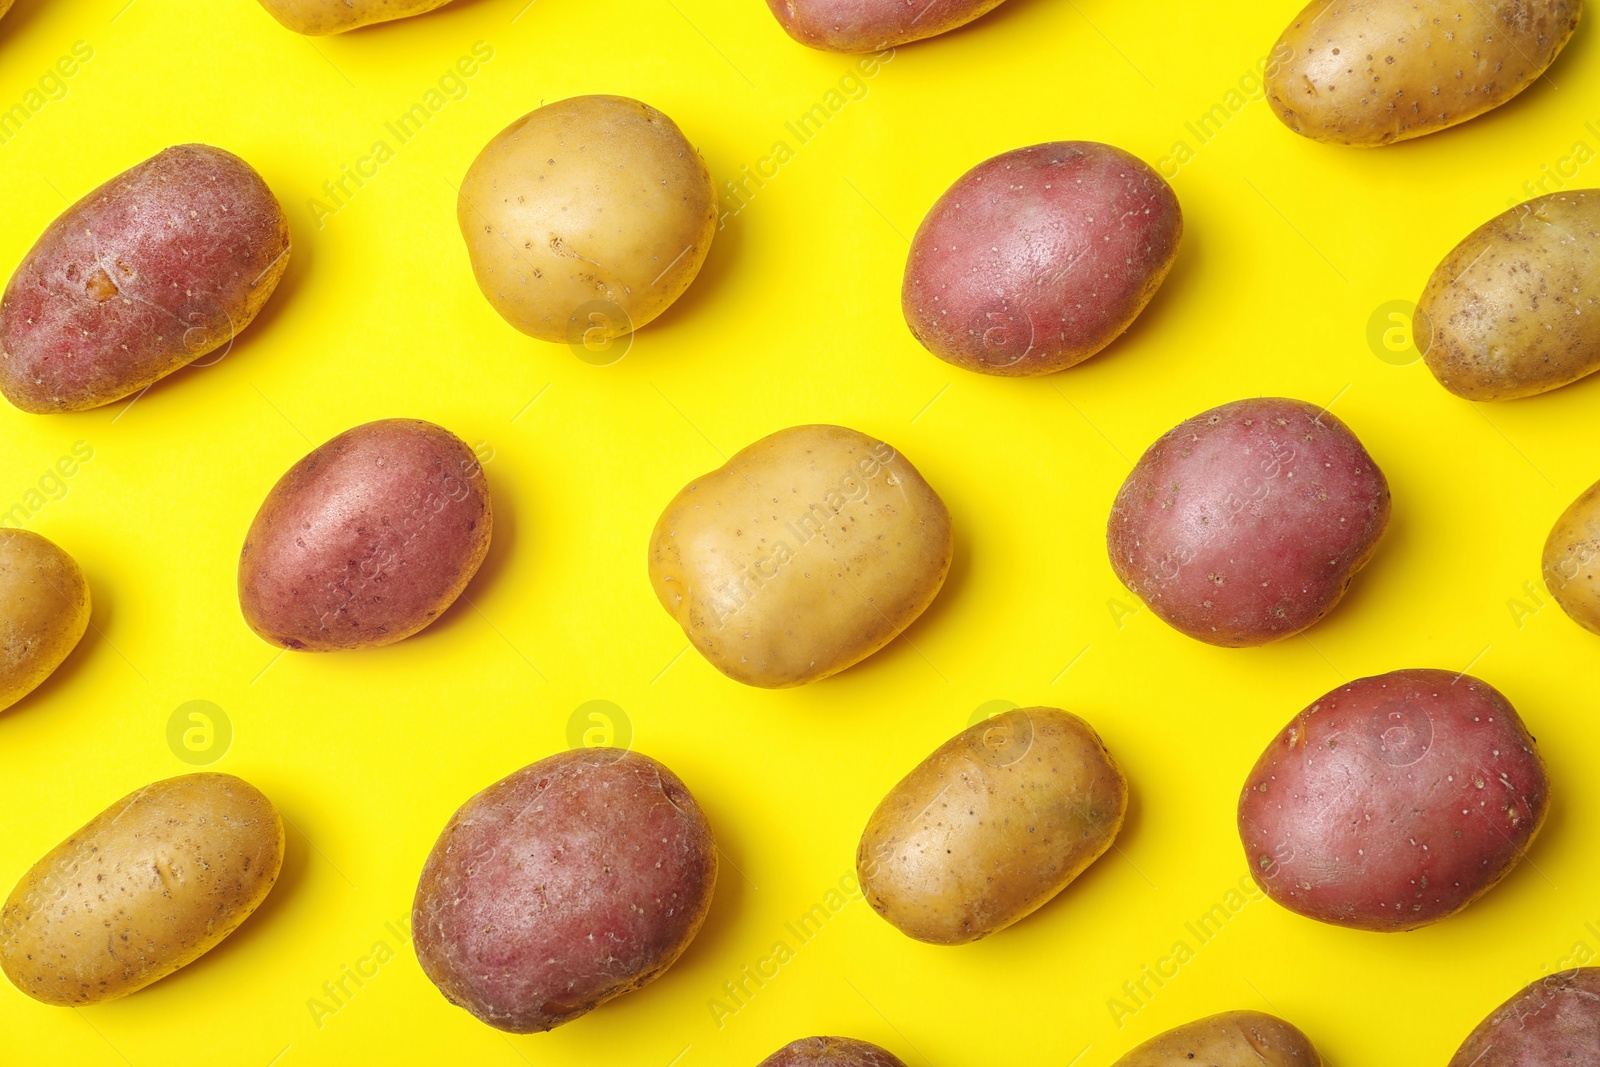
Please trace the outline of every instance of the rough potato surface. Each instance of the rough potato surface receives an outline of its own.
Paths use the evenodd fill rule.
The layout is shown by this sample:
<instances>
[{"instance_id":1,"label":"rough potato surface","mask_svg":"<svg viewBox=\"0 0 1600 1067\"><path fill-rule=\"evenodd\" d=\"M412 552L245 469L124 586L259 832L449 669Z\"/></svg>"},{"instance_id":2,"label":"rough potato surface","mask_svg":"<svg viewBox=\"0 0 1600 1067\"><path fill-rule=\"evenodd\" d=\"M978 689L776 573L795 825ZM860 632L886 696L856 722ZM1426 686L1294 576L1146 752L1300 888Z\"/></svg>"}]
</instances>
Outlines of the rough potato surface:
<instances>
[{"instance_id":1,"label":"rough potato surface","mask_svg":"<svg viewBox=\"0 0 1600 1067\"><path fill-rule=\"evenodd\" d=\"M838 1037L809 1037L792 1042L763 1060L757 1067L906 1067L902 1060L880 1047L864 1041Z\"/></svg>"},{"instance_id":2,"label":"rough potato surface","mask_svg":"<svg viewBox=\"0 0 1600 1067\"><path fill-rule=\"evenodd\" d=\"M919 40L952 30L981 16L999 5L1003 0L918 0L917 4L898 0L767 0L769 8L787 33L802 44L825 51L848 53L865 53Z\"/></svg>"},{"instance_id":3,"label":"rough potato surface","mask_svg":"<svg viewBox=\"0 0 1600 1067\"><path fill-rule=\"evenodd\" d=\"M82 570L70 555L42 536L18 529L0 528L0 710L10 707L45 680L68 656L87 630L91 612L90 591Z\"/></svg>"},{"instance_id":4,"label":"rough potato surface","mask_svg":"<svg viewBox=\"0 0 1600 1067\"><path fill-rule=\"evenodd\" d=\"M1271 1015L1253 1011L1233 1011L1202 1019L1172 1029L1139 1046L1118 1060L1113 1067L1322 1067L1323 1061L1306 1036L1292 1025Z\"/></svg>"},{"instance_id":5,"label":"rough potato surface","mask_svg":"<svg viewBox=\"0 0 1600 1067\"><path fill-rule=\"evenodd\" d=\"M1574 1067L1600 1061L1600 967L1575 968L1543 977L1524 988L1489 1015L1468 1037L1446 1067Z\"/></svg>"}]
</instances>

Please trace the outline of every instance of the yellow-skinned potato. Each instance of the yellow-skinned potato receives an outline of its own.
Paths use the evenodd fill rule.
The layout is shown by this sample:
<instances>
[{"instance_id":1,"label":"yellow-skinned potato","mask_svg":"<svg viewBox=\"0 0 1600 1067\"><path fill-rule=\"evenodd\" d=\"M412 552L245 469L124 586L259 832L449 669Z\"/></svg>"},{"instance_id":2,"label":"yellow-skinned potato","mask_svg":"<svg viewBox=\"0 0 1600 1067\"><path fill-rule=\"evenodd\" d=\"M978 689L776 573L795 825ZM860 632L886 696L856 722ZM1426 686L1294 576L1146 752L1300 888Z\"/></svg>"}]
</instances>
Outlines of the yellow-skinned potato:
<instances>
[{"instance_id":1,"label":"yellow-skinned potato","mask_svg":"<svg viewBox=\"0 0 1600 1067\"><path fill-rule=\"evenodd\" d=\"M1201 1019L1172 1029L1139 1046L1118 1060L1112 1067L1282 1067L1322 1067L1323 1060L1303 1033L1285 1021L1264 1013L1245 1010L1229 1012Z\"/></svg>"},{"instance_id":2,"label":"yellow-skinned potato","mask_svg":"<svg viewBox=\"0 0 1600 1067\"><path fill-rule=\"evenodd\" d=\"M1446 389L1467 399L1485 401L1525 397L1558 388L1600 369L1600 188L1553 193L1525 202L1491 219L1458 244L1435 269L1419 301L1415 327L1427 366Z\"/></svg>"},{"instance_id":3,"label":"yellow-skinned potato","mask_svg":"<svg viewBox=\"0 0 1600 1067\"><path fill-rule=\"evenodd\" d=\"M884 918L913 939L951 946L977 940L1017 922L1053 898L1111 846L1127 811L1128 787L1122 771L1087 722L1060 709L1036 707L1009 711L973 725L941 746L891 790L870 818L858 847L857 871L867 902Z\"/></svg>"},{"instance_id":4,"label":"yellow-skinned potato","mask_svg":"<svg viewBox=\"0 0 1600 1067\"><path fill-rule=\"evenodd\" d=\"M298 33L313 36L336 34L367 25L421 14L443 6L451 0L261 0L264 7L284 26Z\"/></svg>"},{"instance_id":5,"label":"yellow-skinned potato","mask_svg":"<svg viewBox=\"0 0 1600 1067\"><path fill-rule=\"evenodd\" d=\"M1463 122L1500 105L1524 90L1548 68L1576 29L1582 0L1311 0L1282 34L1273 54L1288 50L1293 56L1265 78L1270 107L1291 130L1320 142L1374 147L1423 135Z\"/></svg>"},{"instance_id":6,"label":"yellow-skinned potato","mask_svg":"<svg viewBox=\"0 0 1600 1067\"><path fill-rule=\"evenodd\" d=\"M654 529L649 550L649 575L657 597L695 646L718 670L743 683L766 688L792 687L819 680L853 665L889 643L931 603L948 573L953 549L950 518L943 502L906 458L884 442L841 426L813 425L784 429L741 450L722 467L690 483L669 503Z\"/></svg>"},{"instance_id":7,"label":"yellow-skinned potato","mask_svg":"<svg viewBox=\"0 0 1600 1067\"><path fill-rule=\"evenodd\" d=\"M20 991L51 1006L82 1006L121 997L149 985L199 958L235 930L265 898L280 872L284 849L283 821L269 799L248 783L227 774L197 773L155 782L113 804L35 864L16 885L0 912L0 968Z\"/></svg>"},{"instance_id":8,"label":"yellow-skinned potato","mask_svg":"<svg viewBox=\"0 0 1600 1067\"><path fill-rule=\"evenodd\" d=\"M44 537L20 529L0 528L0 711L9 707L37 687L64 661L86 631L90 616L90 592L83 572L71 556Z\"/></svg>"},{"instance_id":9,"label":"yellow-skinned potato","mask_svg":"<svg viewBox=\"0 0 1600 1067\"><path fill-rule=\"evenodd\" d=\"M1579 496L1561 515L1550 532L1543 550L1542 569L1547 588L1565 613L1585 629L1600 635L1600 568L1595 564L1600 557L1600 483L1596 483Z\"/></svg>"},{"instance_id":10,"label":"yellow-skinned potato","mask_svg":"<svg viewBox=\"0 0 1600 1067\"><path fill-rule=\"evenodd\" d=\"M459 190L458 217L478 285L494 309L518 330L541 340L574 344L595 342L628 333L656 318L688 288L704 261L716 228L716 197L706 164L670 117L629 97L578 96L546 105L516 121L491 140L471 166Z\"/></svg>"}]
</instances>

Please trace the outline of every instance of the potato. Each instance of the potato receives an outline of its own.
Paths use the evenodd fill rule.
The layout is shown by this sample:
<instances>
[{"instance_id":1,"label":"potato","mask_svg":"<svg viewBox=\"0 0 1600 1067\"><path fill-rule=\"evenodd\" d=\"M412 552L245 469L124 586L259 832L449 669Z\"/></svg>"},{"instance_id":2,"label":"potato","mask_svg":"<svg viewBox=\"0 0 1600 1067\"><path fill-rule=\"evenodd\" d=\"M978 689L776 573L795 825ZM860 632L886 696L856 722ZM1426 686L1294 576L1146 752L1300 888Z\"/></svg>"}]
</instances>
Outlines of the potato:
<instances>
[{"instance_id":1,"label":"potato","mask_svg":"<svg viewBox=\"0 0 1600 1067\"><path fill-rule=\"evenodd\" d=\"M797 41L812 48L832 52L855 53L873 52L941 34L977 19L999 5L1003 0L922 0L914 5L903 0L767 0L768 6L784 30Z\"/></svg>"},{"instance_id":2,"label":"potato","mask_svg":"<svg viewBox=\"0 0 1600 1067\"><path fill-rule=\"evenodd\" d=\"M1445 389L1470 400L1499 400L1526 397L1563 386L1600 368L1600 189L1553 193L1527 202L1498 215L1469 235L1434 270L1418 303L1414 327L1427 365Z\"/></svg>"},{"instance_id":3,"label":"potato","mask_svg":"<svg viewBox=\"0 0 1600 1067\"><path fill-rule=\"evenodd\" d=\"M709 912L717 873L716 850L707 820L685 785L664 766L645 756L620 749L594 748L561 752L517 771L474 796L453 815L427 858L414 899L413 930L419 963L447 999L497 1029L519 1033L547 1031L658 978L688 947Z\"/></svg>"},{"instance_id":4,"label":"potato","mask_svg":"<svg viewBox=\"0 0 1600 1067\"><path fill-rule=\"evenodd\" d=\"M1246 781L1239 804L1238 825L1253 877L1267 894L1291 911L1330 924L1375 931L1401 931L1421 927L1453 915L1490 890L1514 867L1536 836L1547 813L1549 788L1544 765L1524 724L1505 697L1481 680L1441 670L1403 670L1358 680L1325 695L1290 722L1259 759Z\"/></svg>"},{"instance_id":5,"label":"potato","mask_svg":"<svg viewBox=\"0 0 1600 1067\"><path fill-rule=\"evenodd\" d=\"M1262 397L1237 401L1198 414L1168 431L1143 454L1117 494L1108 524L1107 538L1111 564L1119 579L1163 620L1184 634L1212 644L1237 647L1263 644L1307 629L1336 605L1355 574L1372 557L1389 521L1390 495L1386 479L1356 437L1334 416L1303 401Z\"/></svg>"},{"instance_id":6,"label":"potato","mask_svg":"<svg viewBox=\"0 0 1600 1067\"><path fill-rule=\"evenodd\" d=\"M1494 1011L1470 1035L1446 1067L1570 1067L1593 1060L1600 1051L1600 968L1584 967L1547 975L1524 988Z\"/></svg>"},{"instance_id":7,"label":"potato","mask_svg":"<svg viewBox=\"0 0 1600 1067\"><path fill-rule=\"evenodd\" d=\"M1202 1064L1206 1067L1322 1067L1323 1061L1304 1034L1287 1022L1260 1012L1241 1010L1214 1015L1174 1028L1142 1044L1118 1060L1112 1067L1189 1067L1193 1064Z\"/></svg>"},{"instance_id":8,"label":"potato","mask_svg":"<svg viewBox=\"0 0 1600 1067\"><path fill-rule=\"evenodd\" d=\"M705 259L717 226L716 196L705 162L669 117L639 101L617 96L580 96L548 104L512 123L485 146L464 178L458 202L458 218L479 287L494 309L518 330L541 340L573 344L595 342L625 334L654 320L689 287Z\"/></svg>"},{"instance_id":9,"label":"potato","mask_svg":"<svg viewBox=\"0 0 1600 1067\"><path fill-rule=\"evenodd\" d=\"M430 624L461 594L487 554L493 528L489 488L473 449L445 429L421 420L389 419L361 425L340 434L299 461L271 490L251 525L241 553L238 575L239 598L246 623L266 641L296 651L329 651L377 647L406 639Z\"/></svg>"},{"instance_id":10,"label":"potato","mask_svg":"<svg viewBox=\"0 0 1600 1067\"><path fill-rule=\"evenodd\" d=\"M1600 482L1590 487L1562 513L1552 529L1544 546L1542 568L1546 587L1565 613L1585 629L1600 635L1600 575L1592 566L1600 553Z\"/></svg>"},{"instance_id":11,"label":"potato","mask_svg":"<svg viewBox=\"0 0 1600 1067\"><path fill-rule=\"evenodd\" d=\"M152 783L119 800L46 855L21 878L0 912L0 968L19 990L46 1004L75 1007L93 1004L134 993L196 960L233 932L267 896L280 872L285 844L282 819L268 798L247 782L225 773L195 773Z\"/></svg>"},{"instance_id":12,"label":"potato","mask_svg":"<svg viewBox=\"0 0 1600 1067\"><path fill-rule=\"evenodd\" d=\"M1501 105L1525 89L1549 67L1576 29L1582 0L1311 0L1283 33L1273 51L1288 50L1294 56L1265 78L1269 106L1291 130L1313 139L1334 144L1374 146L1421 136L1465 121Z\"/></svg>"},{"instance_id":13,"label":"potato","mask_svg":"<svg viewBox=\"0 0 1600 1067\"><path fill-rule=\"evenodd\" d=\"M827 677L864 659L893 640L932 602L948 573L953 549L950 517L942 501L912 465L888 444L847 428L815 424L781 430L741 450L722 467L688 484L668 505L654 528L649 549L649 575L658 599L709 663L738 682L768 688L794 687Z\"/></svg>"},{"instance_id":14,"label":"potato","mask_svg":"<svg viewBox=\"0 0 1600 1067\"><path fill-rule=\"evenodd\" d=\"M865 898L875 911L908 936L928 943L950 945L972 942L1011 925L1050 901L1111 846L1127 811L1128 787L1121 770L1089 724L1063 710L1035 707L1007 711L972 726L938 748L893 788L871 816L859 844L856 863Z\"/></svg>"},{"instance_id":15,"label":"potato","mask_svg":"<svg viewBox=\"0 0 1600 1067\"><path fill-rule=\"evenodd\" d=\"M864 1041L837 1037L809 1037L792 1042L763 1060L757 1067L906 1067L902 1060L880 1047Z\"/></svg>"},{"instance_id":16,"label":"potato","mask_svg":"<svg viewBox=\"0 0 1600 1067\"><path fill-rule=\"evenodd\" d=\"M85 633L91 615L90 593L84 573L72 557L46 538L20 529L0 528L0 711L11 706L34 689L64 661Z\"/></svg>"},{"instance_id":17,"label":"potato","mask_svg":"<svg viewBox=\"0 0 1600 1067\"><path fill-rule=\"evenodd\" d=\"M298 33L317 36L334 34L376 23L408 17L434 10L447 4L451 0L261 0L263 7L284 26Z\"/></svg>"},{"instance_id":18,"label":"potato","mask_svg":"<svg viewBox=\"0 0 1600 1067\"><path fill-rule=\"evenodd\" d=\"M1154 169L1119 148L1093 142L1054 142L1014 150L985 161L962 176L934 205L914 235L902 285L902 312L914 337L937 357L969 370L1008 376L1047 374L1080 363L1107 346L1130 326L1163 282L1176 257L1183 228L1182 212L1174 192Z\"/></svg>"},{"instance_id":19,"label":"potato","mask_svg":"<svg viewBox=\"0 0 1600 1067\"><path fill-rule=\"evenodd\" d=\"M34 413L77 411L104 405L139 391L168 374L227 344L255 318L286 269L290 244L286 218L268 186L248 164L225 150L191 143L169 148L101 185L65 211L45 231L15 271L0 300L0 390L15 407Z\"/></svg>"}]
</instances>

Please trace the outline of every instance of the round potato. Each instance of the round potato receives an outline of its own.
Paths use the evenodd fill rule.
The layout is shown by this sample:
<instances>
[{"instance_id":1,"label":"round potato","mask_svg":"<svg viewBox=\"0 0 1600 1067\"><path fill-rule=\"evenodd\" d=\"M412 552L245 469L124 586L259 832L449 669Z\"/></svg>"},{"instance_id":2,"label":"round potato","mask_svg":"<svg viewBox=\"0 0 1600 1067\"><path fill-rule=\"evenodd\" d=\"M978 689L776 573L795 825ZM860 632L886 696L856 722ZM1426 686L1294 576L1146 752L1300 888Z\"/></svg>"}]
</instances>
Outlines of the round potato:
<instances>
[{"instance_id":1,"label":"round potato","mask_svg":"<svg viewBox=\"0 0 1600 1067\"><path fill-rule=\"evenodd\" d=\"M768 6L784 30L797 41L810 47L830 52L857 53L877 51L944 33L974 20L998 6L1003 0L925 0L913 5L901 0L767 0Z\"/></svg>"},{"instance_id":2,"label":"round potato","mask_svg":"<svg viewBox=\"0 0 1600 1067\"><path fill-rule=\"evenodd\" d=\"M1282 34L1275 48L1293 55L1266 78L1267 98L1274 112L1292 130L1315 140L1342 145L1375 146L1421 136L1465 121L1501 105L1529 86L1550 66L1576 29L1582 0L1497 0L1487 3L1452 0L1311 0Z\"/></svg>"},{"instance_id":3,"label":"round potato","mask_svg":"<svg viewBox=\"0 0 1600 1067\"><path fill-rule=\"evenodd\" d=\"M916 940L943 945L965 944L1001 930L1037 910L1061 891L1111 846L1127 811L1128 787L1122 772L1093 729L1081 719L1059 709L1037 707L1007 711L972 726L938 748L890 791L870 818L857 851L857 871L867 902L895 927Z\"/></svg>"},{"instance_id":4,"label":"round potato","mask_svg":"<svg viewBox=\"0 0 1600 1067\"><path fill-rule=\"evenodd\" d=\"M490 493L479 462L471 448L444 428L421 420L389 419L360 425L339 435L298 462L271 490L252 523L241 553L237 583L242 612L249 627L271 644L300 651L331 651L377 647L403 640L429 625L462 593L487 554L492 532Z\"/></svg>"},{"instance_id":5,"label":"round potato","mask_svg":"<svg viewBox=\"0 0 1600 1067\"><path fill-rule=\"evenodd\" d=\"M413 906L413 932L421 968L447 999L496 1029L519 1033L547 1031L658 978L687 948L709 912L717 871L716 850L706 818L684 784L665 767L648 757L618 749L594 748L559 753L517 771L472 797L450 820L426 860Z\"/></svg>"},{"instance_id":6,"label":"round potato","mask_svg":"<svg viewBox=\"0 0 1600 1067\"><path fill-rule=\"evenodd\" d=\"M1575 968L1546 976L1533 982L1492 1012L1470 1035L1446 1067L1568 1067L1600 1059L1600 967Z\"/></svg>"},{"instance_id":7,"label":"round potato","mask_svg":"<svg viewBox=\"0 0 1600 1067\"><path fill-rule=\"evenodd\" d=\"M1415 327L1427 366L1447 390L1466 399L1487 401L1525 397L1558 388L1600 369L1600 189L1553 193L1527 202L1494 217L1463 240L1435 269L1418 303Z\"/></svg>"},{"instance_id":8,"label":"round potato","mask_svg":"<svg viewBox=\"0 0 1600 1067\"><path fill-rule=\"evenodd\" d=\"M757 1067L905 1067L903 1061L877 1045L849 1038L831 1037L809 1037L792 1042L763 1060Z\"/></svg>"},{"instance_id":9,"label":"round potato","mask_svg":"<svg viewBox=\"0 0 1600 1067\"><path fill-rule=\"evenodd\" d=\"M290 241L284 212L263 180L247 163L228 152L202 144L175 146L113 178L71 206L49 226L18 267L0 299L0 390L13 405L29 413L87 410L123 398L228 343L256 317L287 266Z\"/></svg>"},{"instance_id":10,"label":"round potato","mask_svg":"<svg viewBox=\"0 0 1600 1067\"><path fill-rule=\"evenodd\" d=\"M288 29L306 35L329 35L380 22L403 18L427 12L443 6L451 0L261 0L263 7Z\"/></svg>"},{"instance_id":11,"label":"round potato","mask_svg":"<svg viewBox=\"0 0 1600 1067\"><path fill-rule=\"evenodd\" d=\"M72 557L46 538L20 529L0 528L0 711L11 706L34 689L63 662L86 632L91 613L90 592L84 573Z\"/></svg>"},{"instance_id":12,"label":"round potato","mask_svg":"<svg viewBox=\"0 0 1600 1067\"><path fill-rule=\"evenodd\" d=\"M1119 579L1170 626L1201 641L1231 647L1263 644L1310 628L1339 602L1353 577L1373 555L1390 519L1388 482L1354 434L1332 415L1298 399L1263 398L1237 401L1203 412L1168 431L1141 456L1114 502L1106 533L1111 564Z\"/></svg>"},{"instance_id":13,"label":"round potato","mask_svg":"<svg viewBox=\"0 0 1600 1067\"><path fill-rule=\"evenodd\" d=\"M902 286L902 310L912 333L933 355L966 369L1006 376L1047 374L1074 365L1099 352L1129 327L1162 284L1176 257L1183 228L1181 208L1173 191L1155 170L1118 147L1090 142L1055 142L1018 149L995 157L966 172L932 207L913 239Z\"/></svg>"},{"instance_id":14,"label":"round potato","mask_svg":"<svg viewBox=\"0 0 1600 1067\"><path fill-rule=\"evenodd\" d=\"M1523 722L1506 699L1489 685L1470 676L1437 670L1404 670L1358 680L1327 694L1291 721L1262 755L1248 777L1239 802L1238 825L1253 877L1266 893L1289 910L1326 923L1374 931L1404 931L1436 922L1462 910L1497 884L1523 856L1540 829L1547 811L1549 786L1544 765Z\"/></svg>"},{"instance_id":15,"label":"round potato","mask_svg":"<svg viewBox=\"0 0 1600 1067\"><path fill-rule=\"evenodd\" d=\"M1600 483L1596 483L1579 496L1561 515L1550 532L1543 550L1542 571L1547 588L1565 613L1585 629L1600 635L1600 574L1593 565L1600 556Z\"/></svg>"},{"instance_id":16,"label":"round potato","mask_svg":"<svg viewBox=\"0 0 1600 1067\"><path fill-rule=\"evenodd\" d=\"M1118 1060L1112 1067L1191 1067L1201 1063L1207 1067L1322 1067L1323 1061L1304 1034L1284 1020L1259 1012L1242 1010L1219 1014L1174 1028L1142 1044Z\"/></svg>"},{"instance_id":17,"label":"round potato","mask_svg":"<svg viewBox=\"0 0 1600 1067\"><path fill-rule=\"evenodd\" d=\"M908 461L884 442L841 426L815 425L784 429L744 448L719 469L690 483L670 502L655 526L649 549L649 576L658 599L711 664L738 682L768 688L792 687L825 678L866 658L898 636L932 602L948 573L953 549L950 517L942 501Z\"/></svg>"},{"instance_id":18,"label":"round potato","mask_svg":"<svg viewBox=\"0 0 1600 1067\"><path fill-rule=\"evenodd\" d=\"M716 229L716 196L707 167L693 146L668 116L636 100L615 96L581 96L546 105L516 121L491 140L471 166L460 188L458 219L480 289L496 311L517 329L540 340L577 344L620 336L655 319L687 289L704 261Z\"/></svg>"},{"instance_id":19,"label":"round potato","mask_svg":"<svg viewBox=\"0 0 1600 1067\"><path fill-rule=\"evenodd\" d=\"M269 799L248 783L227 774L197 773L155 782L121 799L43 857L19 880L0 913L0 968L18 989L42 1003L82 1007L133 993L194 961L232 933L263 901L279 876L285 845L283 821Z\"/></svg>"}]
</instances>

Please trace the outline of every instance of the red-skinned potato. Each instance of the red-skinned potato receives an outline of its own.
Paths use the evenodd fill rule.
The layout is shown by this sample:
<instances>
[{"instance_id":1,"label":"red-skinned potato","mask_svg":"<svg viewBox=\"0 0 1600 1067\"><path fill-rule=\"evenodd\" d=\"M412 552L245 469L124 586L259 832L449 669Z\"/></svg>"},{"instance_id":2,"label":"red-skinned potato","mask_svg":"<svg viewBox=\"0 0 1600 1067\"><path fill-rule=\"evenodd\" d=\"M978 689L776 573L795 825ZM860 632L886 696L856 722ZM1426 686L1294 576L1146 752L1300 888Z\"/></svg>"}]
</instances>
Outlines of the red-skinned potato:
<instances>
[{"instance_id":1,"label":"red-skinned potato","mask_svg":"<svg viewBox=\"0 0 1600 1067\"><path fill-rule=\"evenodd\" d=\"M1112 1067L1323 1067L1323 1060L1305 1035L1291 1024L1265 1013L1243 1010L1219 1014L1176 1027L1142 1044L1119 1059Z\"/></svg>"},{"instance_id":2,"label":"red-skinned potato","mask_svg":"<svg viewBox=\"0 0 1600 1067\"><path fill-rule=\"evenodd\" d=\"M1584 966L1548 975L1528 985L1490 1014L1467 1038L1446 1067L1571 1067L1600 1061L1600 968Z\"/></svg>"},{"instance_id":3,"label":"red-skinned potato","mask_svg":"<svg viewBox=\"0 0 1600 1067\"><path fill-rule=\"evenodd\" d=\"M865 1041L838 1037L809 1037L792 1042L763 1060L757 1067L905 1067L904 1062L883 1048Z\"/></svg>"},{"instance_id":4,"label":"red-skinned potato","mask_svg":"<svg viewBox=\"0 0 1600 1067\"><path fill-rule=\"evenodd\" d=\"M985 161L962 176L934 205L914 235L902 286L902 310L913 335L937 357L967 369L1004 376L1044 375L1076 364L1100 351L1127 329L1160 287L1176 257L1183 229L1182 211L1173 191L1153 168L1119 148L1093 142L1053 142L1014 150Z\"/></svg>"},{"instance_id":5,"label":"red-skinned potato","mask_svg":"<svg viewBox=\"0 0 1600 1067\"><path fill-rule=\"evenodd\" d=\"M360 425L339 435L300 460L271 490L248 531L239 564L238 591L245 622L268 643L303 651L332 651L375 647L401 641L429 625L460 595L486 556L492 532L492 512L486 479L473 449L445 429L422 420L390 419Z\"/></svg>"},{"instance_id":6,"label":"red-skinned potato","mask_svg":"<svg viewBox=\"0 0 1600 1067\"><path fill-rule=\"evenodd\" d=\"M999 5L1003 0L921 0L913 5L901 0L766 0L771 11L785 31L798 42L819 50L847 53L872 52L941 34L977 19Z\"/></svg>"},{"instance_id":7,"label":"red-skinned potato","mask_svg":"<svg viewBox=\"0 0 1600 1067\"><path fill-rule=\"evenodd\" d=\"M708 822L686 786L667 768L648 757L618 749L598 748L562 752L523 768L475 795L452 817L427 858L415 896L412 922L418 958L425 973L449 1000L495 1028L518 1033L547 1031L658 978L688 947L709 912L718 863Z\"/></svg>"},{"instance_id":8,"label":"red-skinned potato","mask_svg":"<svg viewBox=\"0 0 1600 1067\"><path fill-rule=\"evenodd\" d=\"M16 270L0 301L0 391L18 408L35 414L84 410L119 400L227 344L255 318L286 268L290 244L286 218L268 186L248 164L225 150L191 143L170 148L104 183L65 211L45 231Z\"/></svg>"},{"instance_id":9,"label":"red-skinned potato","mask_svg":"<svg viewBox=\"0 0 1600 1067\"><path fill-rule=\"evenodd\" d=\"M1404 931L1432 923L1459 912L1498 883L1524 855L1546 817L1549 787L1544 765L1524 724L1505 697L1481 680L1447 671L1414 669L1361 679L1325 695L1290 722L1262 755L1247 779L1239 802L1238 825L1253 877L1267 894L1289 910L1322 922L1374 931Z\"/></svg>"},{"instance_id":10,"label":"red-skinned potato","mask_svg":"<svg viewBox=\"0 0 1600 1067\"><path fill-rule=\"evenodd\" d=\"M1386 479L1353 433L1331 414L1299 400L1264 398L1237 401L1203 412L1168 431L1142 455L1115 499L1107 530L1109 555L1117 577L1165 622L1193 638L1226 647L1258 645L1300 632L1319 620L1338 603L1350 581L1376 550L1390 517L1390 495Z\"/></svg>"}]
</instances>

